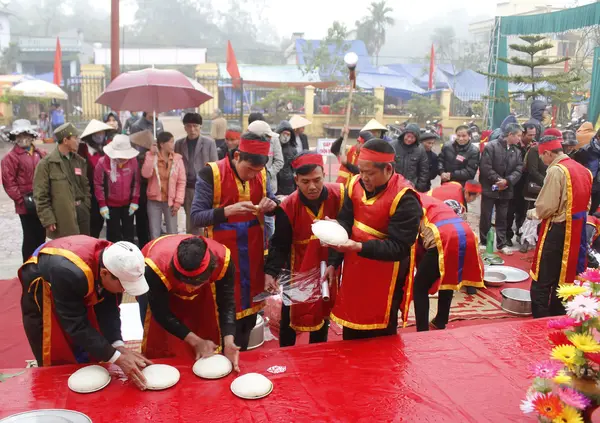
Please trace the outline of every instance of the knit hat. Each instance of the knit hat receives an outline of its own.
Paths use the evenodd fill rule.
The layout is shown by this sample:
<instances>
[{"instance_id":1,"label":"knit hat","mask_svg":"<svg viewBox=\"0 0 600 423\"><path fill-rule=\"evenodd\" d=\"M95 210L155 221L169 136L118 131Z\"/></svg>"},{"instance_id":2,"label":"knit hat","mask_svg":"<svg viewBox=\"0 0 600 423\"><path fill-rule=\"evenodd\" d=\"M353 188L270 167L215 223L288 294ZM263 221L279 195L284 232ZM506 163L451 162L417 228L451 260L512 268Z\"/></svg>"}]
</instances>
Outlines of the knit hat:
<instances>
[{"instance_id":1,"label":"knit hat","mask_svg":"<svg viewBox=\"0 0 600 423\"><path fill-rule=\"evenodd\" d=\"M578 143L576 135L572 130L565 130L562 134L563 140L562 144L565 146L576 146Z\"/></svg>"},{"instance_id":2,"label":"knit hat","mask_svg":"<svg viewBox=\"0 0 600 423\"><path fill-rule=\"evenodd\" d=\"M193 124L202 125L203 120L202 119L201 115L199 113L195 113L189 112L191 113L186 113L183 118L183 124Z\"/></svg>"},{"instance_id":3,"label":"knit hat","mask_svg":"<svg viewBox=\"0 0 600 423\"><path fill-rule=\"evenodd\" d=\"M555 128L548 128L543 132L543 136L545 137L547 136L551 136L555 137L561 141L561 143L563 139L563 135L562 133L559 129Z\"/></svg>"},{"instance_id":4,"label":"knit hat","mask_svg":"<svg viewBox=\"0 0 600 423\"><path fill-rule=\"evenodd\" d=\"M53 134L55 138L56 142L61 143L63 139L68 138L74 136L79 136L79 133L73 124L69 122L67 122L55 129Z\"/></svg>"},{"instance_id":5,"label":"knit hat","mask_svg":"<svg viewBox=\"0 0 600 423\"><path fill-rule=\"evenodd\" d=\"M361 131L358 138L359 142L362 142L363 144L370 140L375 138L373 134L371 132L367 131Z\"/></svg>"},{"instance_id":6,"label":"knit hat","mask_svg":"<svg viewBox=\"0 0 600 423\"><path fill-rule=\"evenodd\" d=\"M419 141L422 142L424 141L433 139L434 140L438 140L440 139L437 133L433 132L426 131L420 135Z\"/></svg>"},{"instance_id":7,"label":"knit hat","mask_svg":"<svg viewBox=\"0 0 600 423\"><path fill-rule=\"evenodd\" d=\"M399 136L399 140L404 143L404 138L406 133L411 133L416 137L416 141L419 142L420 140L420 129L418 125L414 124L410 123L412 124L407 125L403 133Z\"/></svg>"}]
</instances>

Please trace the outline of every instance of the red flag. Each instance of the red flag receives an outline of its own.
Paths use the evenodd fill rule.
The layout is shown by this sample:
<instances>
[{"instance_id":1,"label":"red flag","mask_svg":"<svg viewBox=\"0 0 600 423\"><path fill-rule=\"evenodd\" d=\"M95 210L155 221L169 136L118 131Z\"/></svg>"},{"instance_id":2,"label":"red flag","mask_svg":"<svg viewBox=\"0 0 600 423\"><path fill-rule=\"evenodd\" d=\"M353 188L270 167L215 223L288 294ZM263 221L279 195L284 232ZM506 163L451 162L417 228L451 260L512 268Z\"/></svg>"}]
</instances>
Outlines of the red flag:
<instances>
[{"instance_id":1,"label":"red flag","mask_svg":"<svg viewBox=\"0 0 600 423\"><path fill-rule=\"evenodd\" d=\"M241 78L235 55L230 41L228 41L226 60L226 68L229 74L233 81L233 87L239 87Z\"/></svg>"},{"instance_id":2,"label":"red flag","mask_svg":"<svg viewBox=\"0 0 600 423\"><path fill-rule=\"evenodd\" d=\"M435 61L435 57L434 46L432 43L431 49L430 60L429 79L428 84L428 88L429 90L433 90L434 86L434 79Z\"/></svg>"},{"instance_id":3,"label":"red flag","mask_svg":"<svg viewBox=\"0 0 600 423\"><path fill-rule=\"evenodd\" d=\"M53 79L53 83L60 86L63 78L62 73L62 54L60 42L57 36L55 56L54 58Z\"/></svg>"},{"instance_id":4,"label":"red flag","mask_svg":"<svg viewBox=\"0 0 600 423\"><path fill-rule=\"evenodd\" d=\"M568 45L567 45L565 53L565 55L567 58L567 59L564 63L564 72L567 73L569 72L570 68L568 56Z\"/></svg>"}]
</instances>

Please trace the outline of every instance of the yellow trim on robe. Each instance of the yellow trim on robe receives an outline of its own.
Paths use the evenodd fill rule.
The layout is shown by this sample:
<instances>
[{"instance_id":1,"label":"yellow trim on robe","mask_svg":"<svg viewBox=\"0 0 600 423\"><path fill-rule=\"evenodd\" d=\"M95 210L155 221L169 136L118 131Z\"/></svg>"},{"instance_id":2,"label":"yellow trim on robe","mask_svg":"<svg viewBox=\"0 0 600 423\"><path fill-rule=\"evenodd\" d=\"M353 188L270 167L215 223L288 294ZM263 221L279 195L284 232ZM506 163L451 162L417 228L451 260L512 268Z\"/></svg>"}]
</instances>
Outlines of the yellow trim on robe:
<instances>
[{"instance_id":1,"label":"yellow trim on robe","mask_svg":"<svg viewBox=\"0 0 600 423\"><path fill-rule=\"evenodd\" d=\"M169 291L173 288L172 287L170 283L166 277L158 267L153 261L153 260L149 258L145 258L145 262L156 274L162 281Z\"/></svg>"},{"instance_id":2,"label":"yellow trim on robe","mask_svg":"<svg viewBox=\"0 0 600 423\"><path fill-rule=\"evenodd\" d=\"M401 199L406 192L406 191L411 188L403 188L395 197L390 207L389 216L392 217L395 213L397 209L397 207Z\"/></svg>"},{"instance_id":3,"label":"yellow trim on robe","mask_svg":"<svg viewBox=\"0 0 600 423\"><path fill-rule=\"evenodd\" d=\"M353 190L353 186L354 186L359 175L354 175L350 180L350 182L348 186L348 196L351 197L352 197Z\"/></svg>"},{"instance_id":4,"label":"yellow trim on robe","mask_svg":"<svg viewBox=\"0 0 600 423\"><path fill-rule=\"evenodd\" d=\"M573 190L571 177L567 168L563 165L557 164L558 167L562 169L566 177L567 189L567 210L565 224L565 235L563 247L563 253L561 261L562 262L560 276L558 283L563 284L565 283L566 273L568 265L572 234L572 224ZM585 232L585 225L583 229ZM572 284L572 281L568 282Z\"/></svg>"},{"instance_id":5,"label":"yellow trim on robe","mask_svg":"<svg viewBox=\"0 0 600 423\"><path fill-rule=\"evenodd\" d=\"M86 277L88 284L88 291L86 295L86 298L94 292L94 276L92 271L90 267L78 256L74 253L68 250L64 249L48 247L49 248L43 248L40 250L40 254L58 255L64 257L70 261L83 271Z\"/></svg>"},{"instance_id":6,"label":"yellow trim on robe","mask_svg":"<svg viewBox=\"0 0 600 423\"><path fill-rule=\"evenodd\" d=\"M26 265L29 264L37 264L38 262L38 257L36 256L32 256L26 261L25 261L21 267L21 268Z\"/></svg>"},{"instance_id":7,"label":"yellow trim on robe","mask_svg":"<svg viewBox=\"0 0 600 423\"><path fill-rule=\"evenodd\" d=\"M151 320L151 309L148 303L147 307L145 319L144 324L144 329L142 342L141 346L141 350L142 354L146 355L147 343L147 336L149 331L149 327Z\"/></svg>"},{"instance_id":8,"label":"yellow trim on robe","mask_svg":"<svg viewBox=\"0 0 600 423\"><path fill-rule=\"evenodd\" d=\"M210 285L213 298L215 312L216 324L218 329L219 337L219 346L217 350L218 353L221 352L222 345L222 336L220 326L219 314L216 296L216 286L214 282L213 281ZM227 258L227 263L228 265L229 258ZM229 253L229 250L227 250L227 253Z\"/></svg>"},{"instance_id":9,"label":"yellow trim on robe","mask_svg":"<svg viewBox=\"0 0 600 423\"><path fill-rule=\"evenodd\" d=\"M239 320L250 315L258 313L258 312L264 308L264 303L262 303L258 305L244 310L236 313L236 320Z\"/></svg>"},{"instance_id":10,"label":"yellow trim on robe","mask_svg":"<svg viewBox=\"0 0 600 423\"><path fill-rule=\"evenodd\" d=\"M50 285L47 283L43 283L43 313L42 317L43 321L42 355L42 366L51 366L51 357L52 313L52 303Z\"/></svg>"},{"instance_id":11,"label":"yellow trim on robe","mask_svg":"<svg viewBox=\"0 0 600 423\"><path fill-rule=\"evenodd\" d=\"M412 246L411 249L408 273L408 280L406 284L406 289L403 290L403 294L405 297L404 311L402 315L404 329L407 326L409 309L413 294L414 274L415 265L416 261L416 246L417 238L415 238L415 241ZM410 295L406 294L410 292Z\"/></svg>"},{"instance_id":12,"label":"yellow trim on robe","mask_svg":"<svg viewBox=\"0 0 600 423\"><path fill-rule=\"evenodd\" d=\"M346 178L350 177L351 173L350 172L342 171L338 171L338 176L340 176Z\"/></svg>"},{"instance_id":13,"label":"yellow trim on robe","mask_svg":"<svg viewBox=\"0 0 600 423\"><path fill-rule=\"evenodd\" d=\"M224 246L225 250L225 257L223 267L221 271L216 280L221 280L224 276L227 270L230 263L231 254L229 248Z\"/></svg>"},{"instance_id":14,"label":"yellow trim on robe","mask_svg":"<svg viewBox=\"0 0 600 423\"><path fill-rule=\"evenodd\" d=\"M443 248L443 244L439 230L435 224L431 223L427 217L424 212L423 218L425 225L428 228L433 232L436 246L438 253L438 262L440 277L440 281L444 281L445 271L445 266Z\"/></svg>"},{"instance_id":15,"label":"yellow trim on robe","mask_svg":"<svg viewBox=\"0 0 600 423\"><path fill-rule=\"evenodd\" d=\"M535 256L533 262L534 267L530 270L530 275L533 280L537 281L539 274L539 268L546 237L550 229L552 223L549 218L546 227L545 227L539 242L538 254L536 258Z\"/></svg>"},{"instance_id":16,"label":"yellow trim on robe","mask_svg":"<svg viewBox=\"0 0 600 423\"><path fill-rule=\"evenodd\" d=\"M207 164L211 167L213 175L213 208L218 208L220 204L221 198L220 172L218 166L216 162L211 162Z\"/></svg>"},{"instance_id":17,"label":"yellow trim on robe","mask_svg":"<svg viewBox=\"0 0 600 423\"><path fill-rule=\"evenodd\" d=\"M301 244L299 245L307 244L311 241L314 240L319 239L315 236L313 234L310 238L302 240L296 240L291 242L294 244Z\"/></svg>"},{"instance_id":18,"label":"yellow trim on robe","mask_svg":"<svg viewBox=\"0 0 600 423\"><path fill-rule=\"evenodd\" d=\"M341 211L342 208L344 203L345 197L345 185L340 183L340 202L338 210L338 212Z\"/></svg>"},{"instance_id":19,"label":"yellow trim on robe","mask_svg":"<svg viewBox=\"0 0 600 423\"><path fill-rule=\"evenodd\" d=\"M263 189L263 198L267 197L267 187L266 174L266 170L264 167L261 172L261 176Z\"/></svg>"},{"instance_id":20,"label":"yellow trim on robe","mask_svg":"<svg viewBox=\"0 0 600 423\"><path fill-rule=\"evenodd\" d=\"M358 229L375 237L379 239L386 239L388 235L377 230L355 219L353 225L354 226L358 228Z\"/></svg>"},{"instance_id":21,"label":"yellow trim on robe","mask_svg":"<svg viewBox=\"0 0 600 423\"><path fill-rule=\"evenodd\" d=\"M307 332L311 332L320 330L323 327L324 323L324 319L319 325L315 326L299 326L293 325L290 321L290 327L295 330L298 331ZM291 310L290 308L290 312L291 314ZM291 321L291 317L290 315L290 319Z\"/></svg>"}]
</instances>

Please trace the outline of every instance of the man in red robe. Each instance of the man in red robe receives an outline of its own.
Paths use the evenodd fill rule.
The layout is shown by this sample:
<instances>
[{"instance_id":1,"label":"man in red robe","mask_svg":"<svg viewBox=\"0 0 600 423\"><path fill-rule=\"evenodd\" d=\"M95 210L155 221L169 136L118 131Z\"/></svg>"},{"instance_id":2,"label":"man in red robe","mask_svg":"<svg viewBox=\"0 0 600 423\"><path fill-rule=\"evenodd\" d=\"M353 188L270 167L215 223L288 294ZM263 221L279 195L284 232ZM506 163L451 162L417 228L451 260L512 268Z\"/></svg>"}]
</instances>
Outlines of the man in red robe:
<instances>
[{"instance_id":1,"label":"man in red robe","mask_svg":"<svg viewBox=\"0 0 600 423\"><path fill-rule=\"evenodd\" d=\"M481 184L475 180L470 180L465 183L464 187L458 182L452 181L444 183L426 193L427 194L441 201L450 200L456 200L462 207L464 212L468 211L468 204L473 202L480 196L482 191Z\"/></svg>"},{"instance_id":2,"label":"man in red robe","mask_svg":"<svg viewBox=\"0 0 600 423\"><path fill-rule=\"evenodd\" d=\"M531 271L532 282L530 290L533 318L564 314L565 309L555 292L559 284L573 283L576 275L585 269L587 245L585 232L586 218L590 205L592 182L591 173L584 167L564 154L560 140L553 136L544 136L538 145L539 156L548 167L543 186L535 204L535 208L528 211L528 217L541 220L539 235Z\"/></svg>"},{"instance_id":3,"label":"man in red robe","mask_svg":"<svg viewBox=\"0 0 600 423\"><path fill-rule=\"evenodd\" d=\"M450 308L454 291L458 290L463 286L478 288L484 288L483 277L483 266L478 251L478 240L469 225L450 207L438 199L425 195L420 196L424 212L419 231L419 237L420 245L424 251L417 255L420 257L414 285L414 303L417 331L427 331L429 327L429 295L438 292L438 313L431 323L436 329L444 329L449 319Z\"/></svg>"},{"instance_id":4,"label":"man in red robe","mask_svg":"<svg viewBox=\"0 0 600 423\"><path fill-rule=\"evenodd\" d=\"M18 276L23 288L21 303L25 331L31 347L39 366L44 366L96 362L108 362L117 364L137 386L144 390L146 380L141 371L150 361L140 354L127 350L121 336L120 304L123 292L135 296L144 294L148 289L144 274L144 257L136 246L128 242L112 243L83 235L77 235L53 240L41 245L19 270Z\"/></svg>"},{"instance_id":5,"label":"man in red robe","mask_svg":"<svg viewBox=\"0 0 600 423\"><path fill-rule=\"evenodd\" d=\"M159 358L181 356L188 356L193 359L209 356L220 350L221 338L223 338L223 351L233 364L235 369L239 371L238 363L239 349L234 343L235 327L235 310L234 289L235 265L231 262L229 249L215 241L203 237L187 235L167 235L152 241L143 248L146 265L145 275L149 285L148 301L150 308L146 313L144 321L144 337L141 350L148 358Z\"/></svg>"},{"instance_id":6,"label":"man in red robe","mask_svg":"<svg viewBox=\"0 0 600 423\"><path fill-rule=\"evenodd\" d=\"M364 144L359 155L358 166L360 173L351 180L342 209L336 219L346 230L350 238L345 244L331 247L327 277L334 278L336 270L343 261L342 280L331 316L334 321L343 326L343 339L358 339L397 334L398 310L402 310L405 323L411 298L415 255L415 244L422 215L422 209L418 195L407 181L394 171L395 154L392 146L384 140L372 139Z\"/></svg>"},{"instance_id":7,"label":"man in red robe","mask_svg":"<svg viewBox=\"0 0 600 423\"><path fill-rule=\"evenodd\" d=\"M250 334L256 323L256 313L262 309L263 304L253 302L254 297L264 291L264 215L273 212L277 205L276 200L269 187L265 168L271 143L261 136L246 132L242 136L238 149L229 152L228 156L216 162L210 163L197 174L196 189L191 212L192 223L196 226L208 228L208 237L226 246L231 251L231 259L235 266L236 333L235 342L244 352L247 348Z\"/></svg>"},{"instance_id":8,"label":"man in red robe","mask_svg":"<svg viewBox=\"0 0 600 423\"><path fill-rule=\"evenodd\" d=\"M331 153L338 156L341 164L339 168L336 183L341 183L347 186L353 176L359 173L359 170L357 166L358 157L362 146L366 142L375 137L368 131L361 131L357 139L357 143L349 148L344 156L340 156L343 152L340 151L344 135L349 129L345 127L342 132L342 136L333 143L331 147Z\"/></svg>"},{"instance_id":9,"label":"man in red robe","mask_svg":"<svg viewBox=\"0 0 600 423\"><path fill-rule=\"evenodd\" d=\"M291 163L294 170L297 190L285 199L276 211L275 232L270 242L269 254L265 266L265 290L277 291L277 277L284 271L291 271L292 284L298 276L311 272L318 274L315 282L320 290L320 262L327 262L329 252L312 233L311 225L316 220L321 220L325 218L336 218L342 205L345 191L343 184L324 183L325 178L323 159L321 155L313 152L304 152ZM309 343L326 342L329 328L329 314L335 298L336 284L335 279L330 285L330 298L328 302L321 298L304 303L288 305L282 304L279 338L281 347L295 345L297 331L310 333Z\"/></svg>"}]
</instances>

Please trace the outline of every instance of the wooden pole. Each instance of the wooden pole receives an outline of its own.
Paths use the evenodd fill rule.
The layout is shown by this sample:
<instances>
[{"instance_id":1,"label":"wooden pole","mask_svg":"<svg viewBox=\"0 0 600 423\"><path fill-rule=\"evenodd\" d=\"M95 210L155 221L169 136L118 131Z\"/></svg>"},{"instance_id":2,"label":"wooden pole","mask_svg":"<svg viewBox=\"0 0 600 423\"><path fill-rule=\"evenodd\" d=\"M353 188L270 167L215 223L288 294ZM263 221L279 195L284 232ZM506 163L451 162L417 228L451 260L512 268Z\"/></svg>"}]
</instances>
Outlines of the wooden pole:
<instances>
[{"instance_id":1,"label":"wooden pole","mask_svg":"<svg viewBox=\"0 0 600 423\"><path fill-rule=\"evenodd\" d=\"M345 127L349 128L349 125L352 107L353 92L355 87L356 80L355 71L351 69L350 74L350 88L347 108L346 112ZM340 156L343 157L346 155L346 147L348 138L349 130L344 133L343 138L342 144L340 148Z\"/></svg>"},{"instance_id":2,"label":"wooden pole","mask_svg":"<svg viewBox=\"0 0 600 423\"><path fill-rule=\"evenodd\" d=\"M119 35L119 0L111 0L111 80L113 80L118 76L120 72Z\"/></svg>"}]
</instances>

